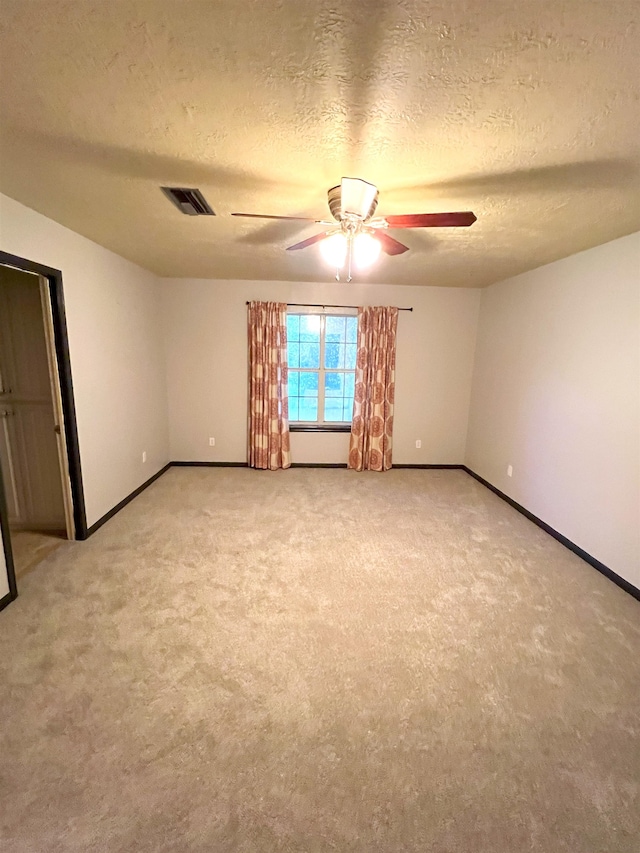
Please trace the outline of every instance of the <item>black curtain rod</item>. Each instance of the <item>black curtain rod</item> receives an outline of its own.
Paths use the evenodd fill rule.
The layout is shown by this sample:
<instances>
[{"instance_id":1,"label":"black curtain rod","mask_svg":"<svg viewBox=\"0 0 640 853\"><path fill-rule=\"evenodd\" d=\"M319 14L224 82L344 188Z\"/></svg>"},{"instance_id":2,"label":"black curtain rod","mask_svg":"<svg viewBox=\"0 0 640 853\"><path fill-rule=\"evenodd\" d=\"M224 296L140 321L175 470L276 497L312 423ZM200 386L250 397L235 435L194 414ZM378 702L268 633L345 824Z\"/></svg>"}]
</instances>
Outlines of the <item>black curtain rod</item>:
<instances>
[{"instance_id":1,"label":"black curtain rod","mask_svg":"<svg viewBox=\"0 0 640 853\"><path fill-rule=\"evenodd\" d=\"M305 303L287 303L287 307L307 307L330 308L338 308L357 309L364 306L340 305L309 304ZM398 308L399 311L408 311L412 312L414 308L411 307L407 308ZM246 304L249 305L251 301L247 301Z\"/></svg>"}]
</instances>

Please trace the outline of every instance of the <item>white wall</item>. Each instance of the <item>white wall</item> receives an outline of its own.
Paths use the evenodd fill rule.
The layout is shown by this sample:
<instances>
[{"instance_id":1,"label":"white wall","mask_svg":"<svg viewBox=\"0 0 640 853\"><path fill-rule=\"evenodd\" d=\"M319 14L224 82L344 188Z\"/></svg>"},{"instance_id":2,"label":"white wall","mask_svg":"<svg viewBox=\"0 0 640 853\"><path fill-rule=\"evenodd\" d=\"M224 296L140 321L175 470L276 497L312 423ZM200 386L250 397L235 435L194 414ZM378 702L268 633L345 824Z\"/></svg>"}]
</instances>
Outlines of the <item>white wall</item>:
<instances>
[{"instance_id":1,"label":"white wall","mask_svg":"<svg viewBox=\"0 0 640 853\"><path fill-rule=\"evenodd\" d=\"M401 311L398 326L395 416L394 421L394 462L398 464L463 463L480 292L472 289L425 288L335 283L330 284L164 279L162 283L165 346L167 366L171 455L173 460L241 462L246 460L247 358L246 301L255 299L291 302L357 305L386 304L415 308L412 313ZM293 462L346 462L349 434L313 434L293 433L291 437ZM216 447L209 448L208 436L216 437ZM422 449L415 449L415 439L422 439Z\"/></svg>"},{"instance_id":2,"label":"white wall","mask_svg":"<svg viewBox=\"0 0 640 853\"><path fill-rule=\"evenodd\" d=\"M489 287L483 292L479 323L466 458L469 467L631 583L640 588L640 233L608 243ZM507 465L513 465L513 478L507 476Z\"/></svg>"},{"instance_id":3,"label":"white wall","mask_svg":"<svg viewBox=\"0 0 640 853\"><path fill-rule=\"evenodd\" d=\"M92 524L163 466L169 460L165 377L158 286L155 276L68 229L0 194L0 249L62 271L81 460L88 524ZM141 463L142 451L147 451L147 463Z\"/></svg>"}]
</instances>

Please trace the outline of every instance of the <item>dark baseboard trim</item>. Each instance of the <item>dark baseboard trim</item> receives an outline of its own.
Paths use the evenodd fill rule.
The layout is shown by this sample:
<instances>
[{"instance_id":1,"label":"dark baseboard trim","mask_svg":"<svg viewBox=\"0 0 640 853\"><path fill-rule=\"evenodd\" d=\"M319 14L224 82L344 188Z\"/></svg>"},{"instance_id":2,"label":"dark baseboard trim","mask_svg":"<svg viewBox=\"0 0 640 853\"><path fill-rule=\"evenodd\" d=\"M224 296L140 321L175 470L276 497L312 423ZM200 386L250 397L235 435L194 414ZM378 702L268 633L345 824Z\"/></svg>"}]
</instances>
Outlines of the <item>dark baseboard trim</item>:
<instances>
[{"instance_id":1,"label":"dark baseboard trim","mask_svg":"<svg viewBox=\"0 0 640 853\"><path fill-rule=\"evenodd\" d=\"M7 607L11 602L17 598L17 591L15 595L10 592L0 599L0 611Z\"/></svg>"},{"instance_id":2,"label":"dark baseboard trim","mask_svg":"<svg viewBox=\"0 0 640 853\"><path fill-rule=\"evenodd\" d=\"M543 530L618 586L636 599L640 601L640 590L564 536L479 475L466 466L460 466L468 474L494 493Z\"/></svg>"},{"instance_id":3,"label":"dark baseboard trim","mask_svg":"<svg viewBox=\"0 0 640 853\"><path fill-rule=\"evenodd\" d=\"M246 462L222 462L184 461L173 461L170 466L181 467L249 467ZM347 463L291 463L290 468L347 468ZM268 470L266 469L252 469L255 470Z\"/></svg>"},{"instance_id":4,"label":"dark baseboard trim","mask_svg":"<svg viewBox=\"0 0 640 853\"><path fill-rule=\"evenodd\" d=\"M454 469L464 469L464 466L460 464L397 464L393 463L392 469L447 469L449 470Z\"/></svg>"},{"instance_id":5,"label":"dark baseboard trim","mask_svg":"<svg viewBox=\"0 0 640 853\"><path fill-rule=\"evenodd\" d=\"M206 461L172 461L168 466L175 467L248 467L246 462L234 462L214 461L210 462Z\"/></svg>"},{"instance_id":6,"label":"dark baseboard trim","mask_svg":"<svg viewBox=\"0 0 640 853\"><path fill-rule=\"evenodd\" d=\"M86 538L94 533L125 506L140 494L161 476L171 467L173 463L169 462L151 477L121 501L91 526L87 528L86 534Z\"/></svg>"},{"instance_id":7,"label":"dark baseboard trim","mask_svg":"<svg viewBox=\"0 0 640 853\"><path fill-rule=\"evenodd\" d=\"M290 468L333 468L344 469L348 468L347 463L291 463Z\"/></svg>"},{"instance_id":8,"label":"dark baseboard trim","mask_svg":"<svg viewBox=\"0 0 640 853\"><path fill-rule=\"evenodd\" d=\"M216 462L194 461L174 461L169 464L176 467L248 467L247 462ZM455 469L466 470L462 464L393 464L391 469ZM348 468L347 463L300 463L292 462L290 468Z\"/></svg>"}]
</instances>

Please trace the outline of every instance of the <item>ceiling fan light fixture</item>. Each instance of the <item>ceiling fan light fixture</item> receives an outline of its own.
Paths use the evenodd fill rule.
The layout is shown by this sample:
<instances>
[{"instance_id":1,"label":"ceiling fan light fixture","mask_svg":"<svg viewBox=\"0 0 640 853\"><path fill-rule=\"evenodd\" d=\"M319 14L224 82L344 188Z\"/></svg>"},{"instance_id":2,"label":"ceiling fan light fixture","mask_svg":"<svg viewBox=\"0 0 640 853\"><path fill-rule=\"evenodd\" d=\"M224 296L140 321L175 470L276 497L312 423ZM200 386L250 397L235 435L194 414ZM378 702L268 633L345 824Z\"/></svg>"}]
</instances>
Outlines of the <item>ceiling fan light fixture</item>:
<instances>
[{"instance_id":1,"label":"ceiling fan light fixture","mask_svg":"<svg viewBox=\"0 0 640 853\"><path fill-rule=\"evenodd\" d=\"M335 233L320 242L320 251L323 258L330 266L338 270L343 268L347 257L348 243L347 237L342 233Z\"/></svg>"},{"instance_id":2,"label":"ceiling fan light fixture","mask_svg":"<svg viewBox=\"0 0 640 853\"><path fill-rule=\"evenodd\" d=\"M365 231L359 233L354 237L353 246L355 265L360 269L365 269L373 265L379 257L381 250L381 242L371 234Z\"/></svg>"},{"instance_id":3,"label":"ceiling fan light fixture","mask_svg":"<svg viewBox=\"0 0 640 853\"><path fill-rule=\"evenodd\" d=\"M372 215L377 203L378 190L376 186L361 179L347 178L342 178L341 185L341 208L342 216L355 216L363 220L365 220Z\"/></svg>"}]
</instances>

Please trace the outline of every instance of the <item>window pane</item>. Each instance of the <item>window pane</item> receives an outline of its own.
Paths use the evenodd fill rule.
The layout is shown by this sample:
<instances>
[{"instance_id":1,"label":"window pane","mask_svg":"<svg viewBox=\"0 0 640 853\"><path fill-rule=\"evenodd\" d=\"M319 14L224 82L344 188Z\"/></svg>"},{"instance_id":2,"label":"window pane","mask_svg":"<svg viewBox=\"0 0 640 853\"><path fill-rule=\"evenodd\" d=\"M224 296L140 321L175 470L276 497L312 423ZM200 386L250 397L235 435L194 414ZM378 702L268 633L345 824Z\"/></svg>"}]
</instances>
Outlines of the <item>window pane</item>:
<instances>
[{"instance_id":1,"label":"window pane","mask_svg":"<svg viewBox=\"0 0 640 853\"><path fill-rule=\"evenodd\" d=\"M288 402L289 412L289 421L295 421L299 419L298 414L299 409L298 406L299 399L296 395L295 397L289 396Z\"/></svg>"},{"instance_id":2,"label":"window pane","mask_svg":"<svg viewBox=\"0 0 640 853\"><path fill-rule=\"evenodd\" d=\"M300 344L289 341L287 345L288 360L288 364L289 368L298 368L300 365Z\"/></svg>"},{"instance_id":3,"label":"window pane","mask_svg":"<svg viewBox=\"0 0 640 853\"><path fill-rule=\"evenodd\" d=\"M325 400L325 413L324 417L325 421L335 422L339 422L343 421L343 397L335 398L327 397Z\"/></svg>"},{"instance_id":4,"label":"window pane","mask_svg":"<svg viewBox=\"0 0 640 853\"><path fill-rule=\"evenodd\" d=\"M356 358L357 348L355 344L348 344L344 347L345 355L344 368L354 370L356 366Z\"/></svg>"},{"instance_id":5,"label":"window pane","mask_svg":"<svg viewBox=\"0 0 640 853\"><path fill-rule=\"evenodd\" d=\"M299 393L299 376L298 372L290 371L288 378L288 397L297 397Z\"/></svg>"},{"instance_id":6,"label":"window pane","mask_svg":"<svg viewBox=\"0 0 640 853\"><path fill-rule=\"evenodd\" d=\"M345 317L326 316L326 342L343 342L345 339Z\"/></svg>"},{"instance_id":7,"label":"window pane","mask_svg":"<svg viewBox=\"0 0 640 853\"><path fill-rule=\"evenodd\" d=\"M300 315L300 341L305 342L315 342L319 343L320 337L320 316L316 315Z\"/></svg>"},{"instance_id":8,"label":"window pane","mask_svg":"<svg viewBox=\"0 0 640 853\"><path fill-rule=\"evenodd\" d=\"M327 342L325 346L325 361L324 368L337 369L340 365L340 352L341 348L340 344Z\"/></svg>"},{"instance_id":9,"label":"window pane","mask_svg":"<svg viewBox=\"0 0 640 853\"><path fill-rule=\"evenodd\" d=\"M325 396L342 397L344 394L343 386L344 380L344 375L339 372L325 373Z\"/></svg>"},{"instance_id":10,"label":"window pane","mask_svg":"<svg viewBox=\"0 0 640 853\"><path fill-rule=\"evenodd\" d=\"M346 339L348 343L357 343L357 317L346 317Z\"/></svg>"},{"instance_id":11,"label":"window pane","mask_svg":"<svg viewBox=\"0 0 640 853\"><path fill-rule=\"evenodd\" d=\"M303 372L299 374L300 380L300 390L299 392L301 397L318 397L318 372Z\"/></svg>"},{"instance_id":12,"label":"window pane","mask_svg":"<svg viewBox=\"0 0 640 853\"><path fill-rule=\"evenodd\" d=\"M337 369L344 368L345 348L344 344L332 343L327 343L325 347L325 368L332 369Z\"/></svg>"},{"instance_id":13,"label":"window pane","mask_svg":"<svg viewBox=\"0 0 640 853\"><path fill-rule=\"evenodd\" d=\"M344 399L344 403L343 418L346 421L352 421L353 413L353 406L354 404L353 397L348 397Z\"/></svg>"},{"instance_id":14,"label":"window pane","mask_svg":"<svg viewBox=\"0 0 640 853\"><path fill-rule=\"evenodd\" d=\"M317 398L301 397L299 400L299 421L317 421L318 402Z\"/></svg>"},{"instance_id":15,"label":"window pane","mask_svg":"<svg viewBox=\"0 0 640 853\"><path fill-rule=\"evenodd\" d=\"M287 334L288 342L295 342L299 341L299 315L287 315Z\"/></svg>"},{"instance_id":16,"label":"window pane","mask_svg":"<svg viewBox=\"0 0 640 853\"><path fill-rule=\"evenodd\" d=\"M345 396L354 397L355 387L355 377L354 373L345 373Z\"/></svg>"},{"instance_id":17,"label":"window pane","mask_svg":"<svg viewBox=\"0 0 640 853\"><path fill-rule=\"evenodd\" d=\"M320 348L319 344L309 343L300 343L300 366L306 368L317 368L321 365L319 363L320 357Z\"/></svg>"}]
</instances>

